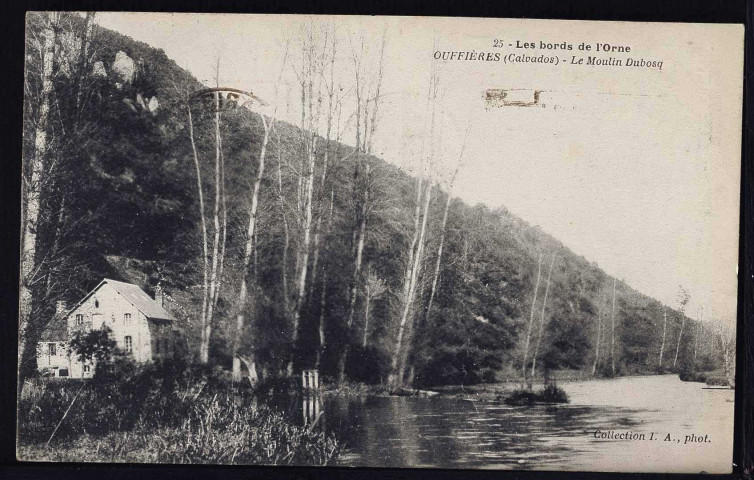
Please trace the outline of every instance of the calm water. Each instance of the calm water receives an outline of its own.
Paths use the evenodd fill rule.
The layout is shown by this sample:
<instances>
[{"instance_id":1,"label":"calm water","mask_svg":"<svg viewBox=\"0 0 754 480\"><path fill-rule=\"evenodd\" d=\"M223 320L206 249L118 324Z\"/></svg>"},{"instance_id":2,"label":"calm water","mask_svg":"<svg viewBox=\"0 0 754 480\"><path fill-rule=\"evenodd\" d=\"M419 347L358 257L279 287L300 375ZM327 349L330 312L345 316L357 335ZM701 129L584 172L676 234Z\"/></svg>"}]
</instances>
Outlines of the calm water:
<instances>
[{"instance_id":1,"label":"calm water","mask_svg":"<svg viewBox=\"0 0 754 480\"><path fill-rule=\"evenodd\" d=\"M314 401L298 401L289 411L302 423L306 413L312 418L319 417L318 425L336 434L347 446L340 464L352 466L406 467L556 469L613 471L657 471L724 472L730 470L732 452L733 390L705 390L700 383L681 382L677 376L668 375L582 382L563 382L559 385L570 395L571 404L558 406L512 407L493 401L473 401L445 396L422 398L395 397L362 399L330 398ZM644 440L595 439L596 430L604 432L643 434ZM703 437L707 435L708 442L684 444L685 437L692 434ZM653 431L655 440L648 440Z\"/></svg>"}]
</instances>

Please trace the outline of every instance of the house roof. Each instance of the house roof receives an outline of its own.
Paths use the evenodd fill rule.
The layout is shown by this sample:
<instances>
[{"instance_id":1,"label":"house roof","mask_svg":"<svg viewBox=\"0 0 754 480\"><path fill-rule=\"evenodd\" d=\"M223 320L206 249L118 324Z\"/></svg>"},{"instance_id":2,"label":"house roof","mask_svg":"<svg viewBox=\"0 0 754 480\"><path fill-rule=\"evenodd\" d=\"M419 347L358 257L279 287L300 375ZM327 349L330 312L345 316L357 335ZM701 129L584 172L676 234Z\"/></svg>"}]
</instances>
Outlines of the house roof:
<instances>
[{"instance_id":1,"label":"house roof","mask_svg":"<svg viewBox=\"0 0 754 480\"><path fill-rule=\"evenodd\" d=\"M101 288L103 284L107 283L149 319L162 320L175 320L175 318L162 306L142 290L139 286L106 278L104 279L94 288L70 309L62 315L56 314L41 334L40 341L44 342L57 341L65 341L68 335L66 317L77 308L93 294Z\"/></svg>"},{"instance_id":2,"label":"house roof","mask_svg":"<svg viewBox=\"0 0 754 480\"><path fill-rule=\"evenodd\" d=\"M133 284L108 279L104 279L102 283L108 283L147 317L152 319L173 320L175 319L166 309L147 294L139 287Z\"/></svg>"},{"instance_id":3,"label":"house roof","mask_svg":"<svg viewBox=\"0 0 754 480\"><path fill-rule=\"evenodd\" d=\"M163 307L136 285L105 278L93 289L70 309L66 312L65 317L69 314L93 294L100 289L102 285L106 283L110 285L122 296L126 299L148 318L152 319L171 320L176 319Z\"/></svg>"}]
</instances>

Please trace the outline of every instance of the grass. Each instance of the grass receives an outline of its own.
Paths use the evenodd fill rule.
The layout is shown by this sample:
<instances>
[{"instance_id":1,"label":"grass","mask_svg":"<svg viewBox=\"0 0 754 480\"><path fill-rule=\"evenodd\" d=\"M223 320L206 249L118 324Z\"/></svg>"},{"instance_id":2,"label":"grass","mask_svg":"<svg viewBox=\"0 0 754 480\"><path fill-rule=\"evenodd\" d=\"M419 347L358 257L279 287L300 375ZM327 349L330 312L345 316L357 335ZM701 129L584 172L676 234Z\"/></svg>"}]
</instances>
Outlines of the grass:
<instances>
[{"instance_id":1,"label":"grass","mask_svg":"<svg viewBox=\"0 0 754 480\"><path fill-rule=\"evenodd\" d=\"M124 380L105 382L33 382L19 403L20 423L17 454L19 459L38 461L173 463L304 465L331 465L338 459L341 447L335 438L318 429L293 424L283 415L260 403L250 389L238 389L216 381L211 374L162 376L154 372L142 372ZM80 394L49 444L48 439L79 389Z\"/></svg>"}]
</instances>

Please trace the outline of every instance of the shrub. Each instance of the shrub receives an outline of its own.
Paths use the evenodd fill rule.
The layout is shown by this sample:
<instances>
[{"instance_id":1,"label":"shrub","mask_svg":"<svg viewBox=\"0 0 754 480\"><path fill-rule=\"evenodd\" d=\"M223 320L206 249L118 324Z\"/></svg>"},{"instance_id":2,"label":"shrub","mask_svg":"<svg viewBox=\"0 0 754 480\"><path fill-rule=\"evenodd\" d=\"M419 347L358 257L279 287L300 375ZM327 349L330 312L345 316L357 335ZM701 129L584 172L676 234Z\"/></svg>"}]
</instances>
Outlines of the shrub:
<instances>
[{"instance_id":1,"label":"shrub","mask_svg":"<svg viewBox=\"0 0 754 480\"><path fill-rule=\"evenodd\" d=\"M569 403L569 398L565 391L553 384L545 385L543 391L537 392L530 389L518 389L513 391L509 396L505 398L504 402L509 405L520 406L530 406L539 403Z\"/></svg>"},{"instance_id":2,"label":"shrub","mask_svg":"<svg viewBox=\"0 0 754 480\"><path fill-rule=\"evenodd\" d=\"M569 403L569 398L565 391L553 384L548 384L541 393L540 396L542 402L553 403Z\"/></svg>"},{"instance_id":3,"label":"shrub","mask_svg":"<svg viewBox=\"0 0 754 480\"><path fill-rule=\"evenodd\" d=\"M679 380L687 382L699 382L703 383L706 382L707 376L705 373L691 372L689 371L679 372Z\"/></svg>"},{"instance_id":4,"label":"shrub","mask_svg":"<svg viewBox=\"0 0 754 480\"><path fill-rule=\"evenodd\" d=\"M705 381L708 386L729 386L728 378L724 375L710 374L706 377Z\"/></svg>"},{"instance_id":5,"label":"shrub","mask_svg":"<svg viewBox=\"0 0 754 480\"><path fill-rule=\"evenodd\" d=\"M534 405L538 400L538 394L531 390L525 389L517 389L512 392L509 396L504 399L505 403L509 405L520 406L527 406Z\"/></svg>"}]
</instances>

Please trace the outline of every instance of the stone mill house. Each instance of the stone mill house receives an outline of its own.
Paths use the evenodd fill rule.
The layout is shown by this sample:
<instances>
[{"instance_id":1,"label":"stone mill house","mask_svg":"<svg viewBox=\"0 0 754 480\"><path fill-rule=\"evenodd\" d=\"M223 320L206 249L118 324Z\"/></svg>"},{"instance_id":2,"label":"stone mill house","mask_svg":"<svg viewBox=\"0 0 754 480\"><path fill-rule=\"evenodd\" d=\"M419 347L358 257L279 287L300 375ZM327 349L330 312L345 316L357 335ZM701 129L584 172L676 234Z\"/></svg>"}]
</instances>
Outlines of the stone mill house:
<instances>
[{"instance_id":1,"label":"stone mill house","mask_svg":"<svg viewBox=\"0 0 754 480\"><path fill-rule=\"evenodd\" d=\"M37 348L37 364L39 370L55 377L90 378L93 374L93 365L81 363L75 354L68 351L70 338L78 330L88 331L106 326L112 330L111 337L120 349L139 363L172 358L176 355L178 333L173 315L165 309L163 303L164 295L160 285L156 286L154 300L137 285L108 279L104 279L91 291L69 310L62 301L58 303L57 314L43 334Z\"/></svg>"}]
</instances>

